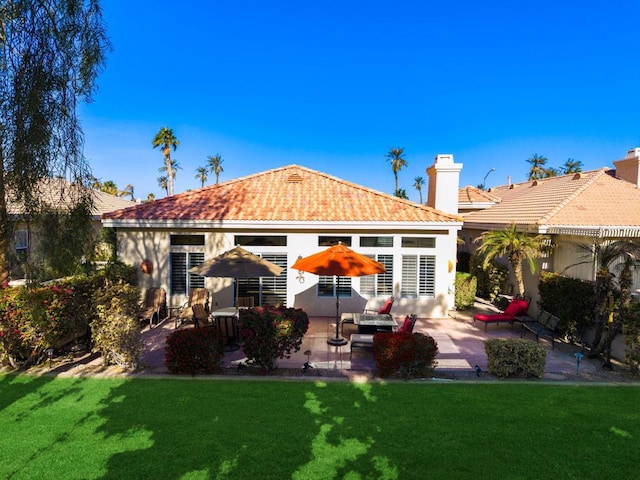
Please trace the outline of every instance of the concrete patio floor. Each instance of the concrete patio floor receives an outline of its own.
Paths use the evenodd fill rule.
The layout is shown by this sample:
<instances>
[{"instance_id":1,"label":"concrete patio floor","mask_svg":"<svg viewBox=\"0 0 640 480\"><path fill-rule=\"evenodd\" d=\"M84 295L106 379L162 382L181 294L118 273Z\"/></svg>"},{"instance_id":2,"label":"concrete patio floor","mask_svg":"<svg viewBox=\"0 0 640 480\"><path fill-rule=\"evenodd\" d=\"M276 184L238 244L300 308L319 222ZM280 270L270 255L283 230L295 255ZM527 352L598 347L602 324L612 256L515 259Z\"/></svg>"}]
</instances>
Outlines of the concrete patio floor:
<instances>
[{"instance_id":1,"label":"concrete patio floor","mask_svg":"<svg viewBox=\"0 0 640 480\"><path fill-rule=\"evenodd\" d=\"M434 377L457 379L484 379L495 378L487 373L487 359L484 349L484 340L491 338L519 338L521 329L517 322L513 327L507 323L498 325L492 324L484 332L484 324L473 325L473 313L484 309L491 310L489 306L477 305L473 311L461 312L452 311L447 318L431 319L418 318L414 331L430 335L437 341L439 351ZM304 373L313 376L375 376L375 364L372 351L356 347L350 356L350 344L340 347L331 346L327 342L328 338L335 336L335 317L311 317L309 329L303 340L301 348L288 359L277 359L279 373L302 372L305 362L309 361L312 367ZM602 361L583 359L578 370L575 354L581 350L579 346L556 343L554 351L548 339L541 339L540 343L548 351L544 378L551 380L603 380L599 377ZM151 330L147 328L143 332L146 348L141 364L144 374L160 374L168 372L164 366L164 346L166 336L174 331L173 321L166 321ZM246 358L241 349L225 353L224 366L229 374ZM356 331L354 325L345 325L343 336L347 339ZM476 373L475 365L480 367L480 375ZM395 318L400 325L403 319ZM309 356L305 355L306 350L310 352Z\"/></svg>"}]
</instances>

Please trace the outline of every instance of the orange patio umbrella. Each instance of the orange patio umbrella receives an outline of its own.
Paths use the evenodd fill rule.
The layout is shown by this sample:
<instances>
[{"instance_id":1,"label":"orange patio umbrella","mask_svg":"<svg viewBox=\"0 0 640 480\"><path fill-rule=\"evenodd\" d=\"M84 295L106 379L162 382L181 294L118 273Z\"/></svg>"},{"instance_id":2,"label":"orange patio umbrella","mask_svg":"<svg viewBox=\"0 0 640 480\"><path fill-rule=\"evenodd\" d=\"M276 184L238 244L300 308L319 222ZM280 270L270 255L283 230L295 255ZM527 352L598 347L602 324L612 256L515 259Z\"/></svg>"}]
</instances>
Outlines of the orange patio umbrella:
<instances>
[{"instance_id":1,"label":"orange patio umbrella","mask_svg":"<svg viewBox=\"0 0 640 480\"><path fill-rule=\"evenodd\" d=\"M321 252L299 259L291 268L319 275L333 275L337 277L336 294L336 336L327 340L330 345L345 345L347 340L339 336L339 282L341 276L347 276L354 277L382 273L386 272L384 265L366 256L357 253L340 243Z\"/></svg>"}]
</instances>

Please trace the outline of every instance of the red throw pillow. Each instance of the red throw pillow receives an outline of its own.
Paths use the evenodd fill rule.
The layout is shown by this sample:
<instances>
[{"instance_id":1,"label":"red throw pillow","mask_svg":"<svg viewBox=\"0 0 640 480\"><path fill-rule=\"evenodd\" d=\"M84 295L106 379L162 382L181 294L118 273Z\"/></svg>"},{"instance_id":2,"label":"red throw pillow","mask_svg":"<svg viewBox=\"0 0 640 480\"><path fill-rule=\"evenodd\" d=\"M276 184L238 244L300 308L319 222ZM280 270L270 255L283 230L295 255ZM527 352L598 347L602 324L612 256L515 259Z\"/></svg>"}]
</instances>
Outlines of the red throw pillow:
<instances>
[{"instance_id":1,"label":"red throw pillow","mask_svg":"<svg viewBox=\"0 0 640 480\"><path fill-rule=\"evenodd\" d=\"M383 306L379 309L378 314L389 314L390 310L392 306L393 300L390 298L388 298Z\"/></svg>"},{"instance_id":2,"label":"red throw pillow","mask_svg":"<svg viewBox=\"0 0 640 480\"><path fill-rule=\"evenodd\" d=\"M397 331L400 332L411 332L412 330L412 323L411 319L409 315L408 314L405 318L404 322L401 326Z\"/></svg>"}]
</instances>

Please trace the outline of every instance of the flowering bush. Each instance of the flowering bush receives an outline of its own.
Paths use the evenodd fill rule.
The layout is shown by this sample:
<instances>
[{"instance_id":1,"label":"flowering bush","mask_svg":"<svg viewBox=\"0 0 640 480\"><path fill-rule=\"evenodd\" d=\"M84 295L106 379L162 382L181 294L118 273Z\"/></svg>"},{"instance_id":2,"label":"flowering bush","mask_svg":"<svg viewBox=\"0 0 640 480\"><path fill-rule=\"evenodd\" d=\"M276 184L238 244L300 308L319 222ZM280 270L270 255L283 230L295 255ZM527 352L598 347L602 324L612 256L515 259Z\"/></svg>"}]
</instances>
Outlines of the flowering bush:
<instances>
[{"instance_id":1,"label":"flowering bush","mask_svg":"<svg viewBox=\"0 0 640 480\"><path fill-rule=\"evenodd\" d=\"M126 368L136 369L144 347L137 318L137 307L139 295L139 290L134 286L123 283L119 283L98 291L96 295L96 304L97 317L91 324L94 347L93 351L100 351L105 365L116 364Z\"/></svg>"},{"instance_id":2,"label":"flowering bush","mask_svg":"<svg viewBox=\"0 0 640 480\"><path fill-rule=\"evenodd\" d=\"M307 331L309 324L309 317L303 310L283 307L258 307L240 310L239 331L240 338L243 342L243 349L250 363L256 365L265 373L274 369L276 358L290 358L292 352L299 352L303 336Z\"/></svg>"},{"instance_id":3,"label":"flowering bush","mask_svg":"<svg viewBox=\"0 0 640 480\"><path fill-rule=\"evenodd\" d=\"M0 289L0 355L6 358L12 366L16 368L25 364L33 363L43 358L46 350L55 347L60 340L74 331L76 324L73 310L71 307L72 289L57 285L43 287L31 288L22 287Z\"/></svg>"},{"instance_id":4,"label":"flowering bush","mask_svg":"<svg viewBox=\"0 0 640 480\"><path fill-rule=\"evenodd\" d=\"M436 341L430 336L419 333L402 332L388 333L381 332L374 335L373 340L373 348L377 371L380 377L387 377L395 375L405 378L421 378L432 374L438 349Z\"/></svg>"},{"instance_id":5,"label":"flowering bush","mask_svg":"<svg viewBox=\"0 0 640 480\"><path fill-rule=\"evenodd\" d=\"M166 340L165 355L165 364L169 372L179 374L186 373L194 375L198 373L218 373L221 369L221 365L224 354L224 341L218 330L214 328L193 328L189 329L178 330L169 335Z\"/></svg>"}]
</instances>

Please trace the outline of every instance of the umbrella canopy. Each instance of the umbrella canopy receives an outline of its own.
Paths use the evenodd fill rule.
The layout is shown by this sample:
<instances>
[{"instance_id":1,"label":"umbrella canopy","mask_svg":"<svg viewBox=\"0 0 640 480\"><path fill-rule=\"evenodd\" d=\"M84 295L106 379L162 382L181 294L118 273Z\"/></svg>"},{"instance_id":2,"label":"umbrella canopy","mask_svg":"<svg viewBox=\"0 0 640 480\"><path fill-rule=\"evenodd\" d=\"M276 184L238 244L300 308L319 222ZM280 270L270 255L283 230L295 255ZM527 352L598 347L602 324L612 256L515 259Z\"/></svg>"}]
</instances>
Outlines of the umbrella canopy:
<instances>
[{"instance_id":1,"label":"umbrella canopy","mask_svg":"<svg viewBox=\"0 0 640 480\"><path fill-rule=\"evenodd\" d=\"M278 276L282 273L283 268L256 255L246 250L239 246L236 247L210 260L206 261L202 264L191 268L189 272L207 277L252 278L268 276ZM235 291L235 300L236 312L238 309L238 298L239 286L237 281L235 281L236 286Z\"/></svg>"},{"instance_id":2,"label":"umbrella canopy","mask_svg":"<svg viewBox=\"0 0 640 480\"><path fill-rule=\"evenodd\" d=\"M236 247L210 260L206 261L202 264L191 268L189 272L208 277L252 278L267 276L278 276L282 273L283 268L256 255L246 250L239 246Z\"/></svg>"},{"instance_id":3,"label":"umbrella canopy","mask_svg":"<svg viewBox=\"0 0 640 480\"><path fill-rule=\"evenodd\" d=\"M338 244L330 247L323 251L304 258L299 259L291 268L319 275L353 276L362 276L386 272L384 265L366 256L357 253L342 244Z\"/></svg>"},{"instance_id":4,"label":"umbrella canopy","mask_svg":"<svg viewBox=\"0 0 640 480\"><path fill-rule=\"evenodd\" d=\"M386 272L384 265L366 256L357 253L340 243L323 251L304 258L299 259L291 268L319 275L333 275L337 276L338 287L340 276L347 276L354 277L382 273ZM337 346L347 344L347 340L339 336L339 289L340 288L336 288L336 334L334 338L327 339L329 344Z\"/></svg>"}]
</instances>

